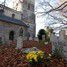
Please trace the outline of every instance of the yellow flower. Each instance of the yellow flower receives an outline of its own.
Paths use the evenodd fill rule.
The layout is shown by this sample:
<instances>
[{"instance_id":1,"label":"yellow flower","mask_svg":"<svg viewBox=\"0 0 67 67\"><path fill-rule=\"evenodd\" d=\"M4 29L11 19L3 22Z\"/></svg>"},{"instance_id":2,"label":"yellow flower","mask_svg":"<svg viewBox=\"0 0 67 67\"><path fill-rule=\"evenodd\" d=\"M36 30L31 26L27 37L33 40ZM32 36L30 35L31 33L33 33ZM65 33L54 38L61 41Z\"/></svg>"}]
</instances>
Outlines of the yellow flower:
<instances>
[{"instance_id":1,"label":"yellow flower","mask_svg":"<svg viewBox=\"0 0 67 67\"><path fill-rule=\"evenodd\" d=\"M26 57L29 62L30 62L34 61L32 60L33 58L36 63L38 61L38 57L43 58L44 57L44 53L43 52L39 50L38 52L32 51L28 53Z\"/></svg>"},{"instance_id":2,"label":"yellow flower","mask_svg":"<svg viewBox=\"0 0 67 67\"><path fill-rule=\"evenodd\" d=\"M42 53L41 49L40 51L39 49L38 53Z\"/></svg>"},{"instance_id":3,"label":"yellow flower","mask_svg":"<svg viewBox=\"0 0 67 67\"><path fill-rule=\"evenodd\" d=\"M43 53L40 49L37 54L43 54Z\"/></svg>"},{"instance_id":4,"label":"yellow flower","mask_svg":"<svg viewBox=\"0 0 67 67\"><path fill-rule=\"evenodd\" d=\"M40 49L37 54L39 55L37 56L42 56L42 58L44 54L42 50L41 52Z\"/></svg>"},{"instance_id":5,"label":"yellow flower","mask_svg":"<svg viewBox=\"0 0 67 67\"><path fill-rule=\"evenodd\" d=\"M36 62L37 62L37 55L36 55L33 57Z\"/></svg>"}]
</instances>

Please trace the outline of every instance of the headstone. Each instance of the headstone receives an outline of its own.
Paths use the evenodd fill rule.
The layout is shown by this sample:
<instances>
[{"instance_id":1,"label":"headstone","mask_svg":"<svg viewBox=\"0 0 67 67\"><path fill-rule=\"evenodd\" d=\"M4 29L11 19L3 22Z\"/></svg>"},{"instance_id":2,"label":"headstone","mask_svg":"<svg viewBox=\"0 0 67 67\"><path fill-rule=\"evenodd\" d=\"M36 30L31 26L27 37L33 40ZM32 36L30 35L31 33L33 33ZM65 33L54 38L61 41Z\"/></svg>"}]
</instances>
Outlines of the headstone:
<instances>
[{"instance_id":1,"label":"headstone","mask_svg":"<svg viewBox=\"0 0 67 67\"><path fill-rule=\"evenodd\" d=\"M66 42L63 46L63 50L64 58L67 62L67 46Z\"/></svg>"},{"instance_id":2,"label":"headstone","mask_svg":"<svg viewBox=\"0 0 67 67\"><path fill-rule=\"evenodd\" d=\"M33 38L31 37L29 37L29 40L33 40Z\"/></svg>"},{"instance_id":3,"label":"headstone","mask_svg":"<svg viewBox=\"0 0 67 67\"><path fill-rule=\"evenodd\" d=\"M38 37L35 37L34 39L35 41L39 41Z\"/></svg>"},{"instance_id":4,"label":"headstone","mask_svg":"<svg viewBox=\"0 0 67 67\"><path fill-rule=\"evenodd\" d=\"M15 48L20 49L23 47L23 37L21 36L20 35L17 39L17 47Z\"/></svg>"},{"instance_id":5,"label":"headstone","mask_svg":"<svg viewBox=\"0 0 67 67\"><path fill-rule=\"evenodd\" d=\"M45 40L45 35L42 35L42 40Z\"/></svg>"},{"instance_id":6,"label":"headstone","mask_svg":"<svg viewBox=\"0 0 67 67\"><path fill-rule=\"evenodd\" d=\"M64 58L67 62L67 30L63 31L65 33L62 33L59 37L59 41L61 42L60 46L61 44L63 48L63 52Z\"/></svg>"},{"instance_id":7,"label":"headstone","mask_svg":"<svg viewBox=\"0 0 67 67\"><path fill-rule=\"evenodd\" d=\"M51 34L50 39L50 40L52 44L52 52L55 48L55 45L58 45L58 39L56 35L55 34Z\"/></svg>"},{"instance_id":8,"label":"headstone","mask_svg":"<svg viewBox=\"0 0 67 67\"><path fill-rule=\"evenodd\" d=\"M67 35L67 29L65 32L65 35Z\"/></svg>"},{"instance_id":9,"label":"headstone","mask_svg":"<svg viewBox=\"0 0 67 67\"><path fill-rule=\"evenodd\" d=\"M28 39L27 38L27 37L24 36L23 39L23 41Z\"/></svg>"}]
</instances>

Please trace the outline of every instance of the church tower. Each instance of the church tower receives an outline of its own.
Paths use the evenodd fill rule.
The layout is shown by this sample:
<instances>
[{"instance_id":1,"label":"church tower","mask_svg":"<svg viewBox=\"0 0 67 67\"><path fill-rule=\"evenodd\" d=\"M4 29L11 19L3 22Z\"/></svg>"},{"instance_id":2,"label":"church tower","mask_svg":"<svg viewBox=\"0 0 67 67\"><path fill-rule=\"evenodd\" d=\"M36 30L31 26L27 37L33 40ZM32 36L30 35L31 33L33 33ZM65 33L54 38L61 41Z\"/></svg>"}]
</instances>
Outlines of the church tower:
<instances>
[{"instance_id":1,"label":"church tower","mask_svg":"<svg viewBox=\"0 0 67 67\"><path fill-rule=\"evenodd\" d=\"M35 30L36 26L35 21L35 11L34 13L35 9L35 0L20 0L20 2L22 6L21 13L22 11L22 21L23 21L27 24L29 25L28 32L29 32L31 37L35 37Z\"/></svg>"}]
</instances>

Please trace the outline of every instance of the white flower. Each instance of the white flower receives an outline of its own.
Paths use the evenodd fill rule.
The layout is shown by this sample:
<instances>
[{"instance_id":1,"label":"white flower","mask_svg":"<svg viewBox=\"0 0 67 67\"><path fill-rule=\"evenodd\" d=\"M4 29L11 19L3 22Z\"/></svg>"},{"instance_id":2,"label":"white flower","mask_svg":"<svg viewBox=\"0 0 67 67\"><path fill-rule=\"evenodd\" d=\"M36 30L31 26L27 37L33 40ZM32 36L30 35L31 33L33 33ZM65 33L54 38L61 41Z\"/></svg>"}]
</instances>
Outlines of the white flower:
<instances>
[{"instance_id":1,"label":"white flower","mask_svg":"<svg viewBox=\"0 0 67 67\"><path fill-rule=\"evenodd\" d=\"M48 55L51 57L51 54Z\"/></svg>"}]
</instances>

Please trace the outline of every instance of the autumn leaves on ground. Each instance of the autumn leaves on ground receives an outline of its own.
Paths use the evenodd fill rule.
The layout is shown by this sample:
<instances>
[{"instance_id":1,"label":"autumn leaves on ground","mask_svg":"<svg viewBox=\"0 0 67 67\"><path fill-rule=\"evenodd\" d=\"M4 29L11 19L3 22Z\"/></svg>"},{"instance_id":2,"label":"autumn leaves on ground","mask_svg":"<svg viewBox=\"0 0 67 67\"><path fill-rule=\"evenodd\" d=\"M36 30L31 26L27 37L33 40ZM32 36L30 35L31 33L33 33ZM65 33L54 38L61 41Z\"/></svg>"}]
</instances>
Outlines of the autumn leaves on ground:
<instances>
[{"instance_id":1,"label":"autumn leaves on ground","mask_svg":"<svg viewBox=\"0 0 67 67\"><path fill-rule=\"evenodd\" d=\"M8 45L0 45L0 67L31 67L29 66L29 62L27 61L27 59L26 59L26 54L23 54L20 50L17 50L17 49L16 50L14 45L12 46L12 45L8 46ZM31 41L32 42L31 44L32 44L33 46L32 46L30 44L28 45L28 41L26 46L24 46L24 48L22 48L22 51L23 49L27 48L27 47L30 48L30 47L35 47L36 46L39 49L47 52L47 53L50 53L51 49L50 48L52 47L50 45L49 46L46 46L46 45L41 45L41 46L38 46L38 42L35 41L35 42L34 41ZM53 59L51 60L51 63L47 63L47 67L64 67L64 61L62 60L61 61L58 61L57 59ZM40 65L40 67L46 67L45 65L43 66L43 65ZM44 58L44 64L45 64L45 58ZM24 44L26 44L26 42ZM45 48L45 50L44 49ZM48 48L46 49L46 48ZM47 50L47 49L49 49ZM35 44L35 45L34 44ZM36 44L37 44L37 45ZM38 66L37 66L38 67Z\"/></svg>"}]
</instances>

